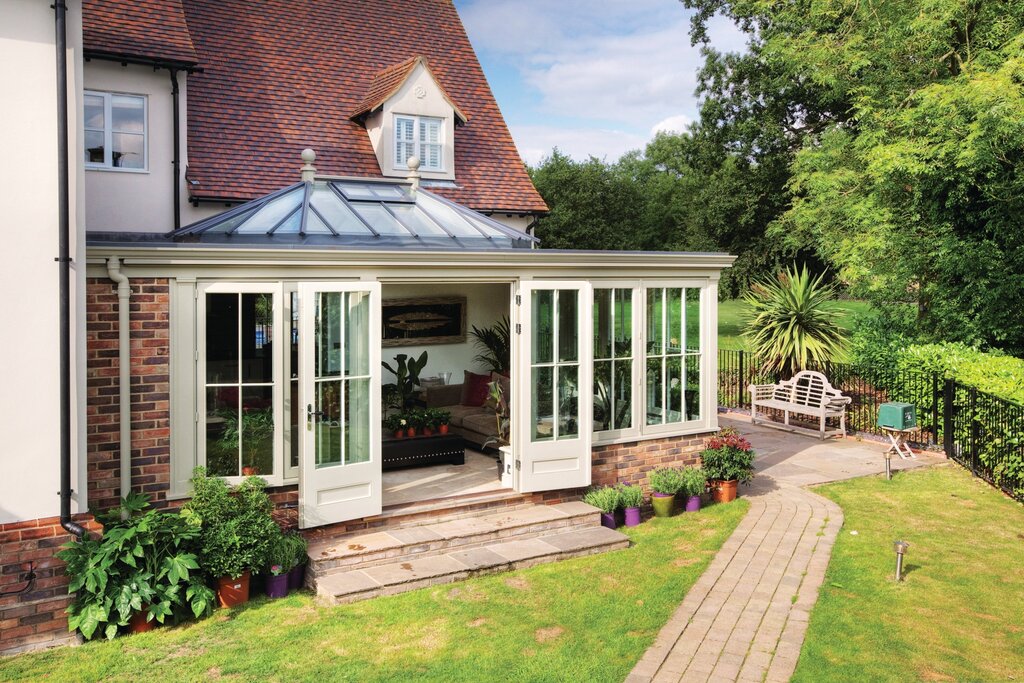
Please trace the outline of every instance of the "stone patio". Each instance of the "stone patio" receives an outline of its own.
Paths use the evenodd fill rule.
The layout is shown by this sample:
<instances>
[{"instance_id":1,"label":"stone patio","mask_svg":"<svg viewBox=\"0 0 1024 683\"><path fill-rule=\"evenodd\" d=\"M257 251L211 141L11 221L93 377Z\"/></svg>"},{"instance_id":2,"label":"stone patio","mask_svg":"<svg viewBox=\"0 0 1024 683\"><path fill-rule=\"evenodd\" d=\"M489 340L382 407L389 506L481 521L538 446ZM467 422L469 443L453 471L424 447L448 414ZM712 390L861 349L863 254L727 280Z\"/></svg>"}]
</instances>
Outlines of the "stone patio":
<instances>
[{"instance_id":1,"label":"stone patio","mask_svg":"<svg viewBox=\"0 0 1024 683\"><path fill-rule=\"evenodd\" d=\"M815 604L834 542L843 523L842 511L834 503L803 488L803 486L883 473L886 444L850 438L825 441L751 424L741 416L722 416L720 425L735 427L752 442L757 453L755 481L740 492L752 502L750 510L626 680L630 683L657 681L788 681L795 670L811 609ZM893 472L943 462L940 456L920 454L915 460L892 459Z\"/></svg>"}]
</instances>

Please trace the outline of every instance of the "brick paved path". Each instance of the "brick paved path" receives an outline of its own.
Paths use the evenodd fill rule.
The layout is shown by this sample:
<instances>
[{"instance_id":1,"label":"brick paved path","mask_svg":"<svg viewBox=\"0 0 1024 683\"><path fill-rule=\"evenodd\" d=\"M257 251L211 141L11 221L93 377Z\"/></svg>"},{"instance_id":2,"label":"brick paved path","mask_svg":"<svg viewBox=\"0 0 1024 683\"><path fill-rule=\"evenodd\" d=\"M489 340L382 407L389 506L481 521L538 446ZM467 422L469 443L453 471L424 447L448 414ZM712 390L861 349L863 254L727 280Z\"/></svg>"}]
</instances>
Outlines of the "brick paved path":
<instances>
[{"instance_id":1,"label":"brick paved path","mask_svg":"<svg viewBox=\"0 0 1024 683\"><path fill-rule=\"evenodd\" d=\"M842 524L842 512L834 503L798 487L778 485L766 477L762 482L770 488L749 494L751 509L690 592L627 679L629 683L652 681L787 681L795 669L811 609L816 600L834 541Z\"/></svg>"}]
</instances>

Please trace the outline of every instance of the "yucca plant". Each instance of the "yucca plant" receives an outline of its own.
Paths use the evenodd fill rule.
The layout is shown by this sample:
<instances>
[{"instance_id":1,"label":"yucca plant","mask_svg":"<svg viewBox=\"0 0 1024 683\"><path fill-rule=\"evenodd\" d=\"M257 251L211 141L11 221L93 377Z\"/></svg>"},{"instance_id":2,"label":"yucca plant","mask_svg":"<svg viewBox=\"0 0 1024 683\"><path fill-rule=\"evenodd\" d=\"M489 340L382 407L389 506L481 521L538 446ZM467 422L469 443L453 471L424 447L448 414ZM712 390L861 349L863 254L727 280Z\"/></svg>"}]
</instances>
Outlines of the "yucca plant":
<instances>
[{"instance_id":1,"label":"yucca plant","mask_svg":"<svg viewBox=\"0 0 1024 683\"><path fill-rule=\"evenodd\" d=\"M795 265L774 277L755 282L744 298L750 309L747 327L744 333L754 354L762 358L769 370L780 372L784 377L788 377L798 370L805 369L811 361L818 363L839 360L843 357L846 344L845 330L838 324L839 313L835 306L835 288L824 280L824 274L812 278L805 265L798 271Z\"/></svg>"}]
</instances>

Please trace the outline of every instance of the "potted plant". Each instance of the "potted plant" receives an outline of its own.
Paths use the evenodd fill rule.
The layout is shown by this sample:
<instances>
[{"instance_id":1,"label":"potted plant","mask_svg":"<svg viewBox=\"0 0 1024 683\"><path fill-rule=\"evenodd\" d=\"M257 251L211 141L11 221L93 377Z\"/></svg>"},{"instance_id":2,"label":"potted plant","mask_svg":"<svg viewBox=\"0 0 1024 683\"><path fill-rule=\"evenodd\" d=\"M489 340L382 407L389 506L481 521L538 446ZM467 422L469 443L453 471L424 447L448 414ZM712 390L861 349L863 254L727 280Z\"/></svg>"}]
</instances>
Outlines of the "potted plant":
<instances>
[{"instance_id":1,"label":"potted plant","mask_svg":"<svg viewBox=\"0 0 1024 683\"><path fill-rule=\"evenodd\" d=\"M290 590L302 588L304 584L306 566L308 561L307 548L307 543L304 537L298 533L289 533L284 536L290 552L292 567L288 574L288 586Z\"/></svg>"},{"instance_id":2,"label":"potted plant","mask_svg":"<svg viewBox=\"0 0 1024 683\"><path fill-rule=\"evenodd\" d=\"M432 436L435 432L439 424L437 417L437 409L428 408L421 411L421 420L422 424L421 429L424 436Z\"/></svg>"},{"instance_id":3,"label":"potted plant","mask_svg":"<svg viewBox=\"0 0 1024 683\"><path fill-rule=\"evenodd\" d=\"M685 501L684 512L695 512L700 510L701 504L701 494L706 490L706 475L702 468L695 466L689 466L681 469L680 475L681 479L681 484L679 493Z\"/></svg>"},{"instance_id":4,"label":"potted plant","mask_svg":"<svg viewBox=\"0 0 1024 683\"><path fill-rule=\"evenodd\" d=\"M654 511L656 517L668 517L672 515L675 497L681 486L681 475L679 470L675 468L661 468L652 471L649 476L649 481L652 492L651 500Z\"/></svg>"},{"instance_id":5,"label":"potted plant","mask_svg":"<svg viewBox=\"0 0 1024 683\"><path fill-rule=\"evenodd\" d=\"M415 437L419 431L423 428L425 423L424 416L424 411L420 409L411 409L406 412L405 416L407 423L407 429L406 433L407 437Z\"/></svg>"},{"instance_id":6,"label":"potted plant","mask_svg":"<svg viewBox=\"0 0 1024 683\"><path fill-rule=\"evenodd\" d=\"M616 487L607 486L590 489L583 497L584 502L597 508L601 511L601 525L612 529L616 528L615 511L620 507L620 492Z\"/></svg>"},{"instance_id":7,"label":"potted plant","mask_svg":"<svg viewBox=\"0 0 1024 683\"><path fill-rule=\"evenodd\" d=\"M742 437L732 428L725 428L706 442L705 449L701 455L703 469L711 485L715 502L730 502L737 497L737 486L739 482L747 483L752 479L754 472L753 464L754 452L749 441Z\"/></svg>"},{"instance_id":8,"label":"potted plant","mask_svg":"<svg viewBox=\"0 0 1024 683\"><path fill-rule=\"evenodd\" d=\"M444 435L449 433L449 425L451 417L451 412L441 409L435 409L437 413L438 428L438 433Z\"/></svg>"},{"instance_id":9,"label":"potted plant","mask_svg":"<svg viewBox=\"0 0 1024 683\"><path fill-rule=\"evenodd\" d=\"M511 365L511 335L510 322L508 316L504 316L501 320L489 327L479 328L473 325L470 334L474 343L481 353L474 358L474 362L478 363L499 374L509 376Z\"/></svg>"},{"instance_id":10,"label":"potted plant","mask_svg":"<svg viewBox=\"0 0 1024 683\"><path fill-rule=\"evenodd\" d=\"M394 413L385 417L383 421L383 425L388 432L393 434L394 438L404 438L407 425L407 421L402 413Z\"/></svg>"},{"instance_id":11,"label":"potted plant","mask_svg":"<svg viewBox=\"0 0 1024 683\"><path fill-rule=\"evenodd\" d=\"M242 465L241 472L243 476L253 476L261 473L257 464L260 454L266 452L271 445L274 434L274 422L272 408L262 409L244 406L240 415L237 410L227 410L220 413L224 419L224 429L221 439L227 449L234 450L240 442L242 446Z\"/></svg>"},{"instance_id":12,"label":"potted plant","mask_svg":"<svg viewBox=\"0 0 1024 683\"><path fill-rule=\"evenodd\" d=\"M394 359L395 363L394 367L387 363L382 361L381 365L395 376L395 383L384 385L382 389L382 397L389 403L385 407L396 408L400 411L412 406L419 386L419 375L427 362L428 354L425 350L418 358L414 359L404 354L397 354Z\"/></svg>"},{"instance_id":13,"label":"potted plant","mask_svg":"<svg viewBox=\"0 0 1024 683\"><path fill-rule=\"evenodd\" d=\"M133 632L146 631L169 618L178 619L186 610L197 618L206 613L212 604L213 593L204 583L194 549L200 530L182 515L149 509L148 497L134 492L121 501L120 506L97 518L104 526L104 534L98 538L88 535L80 540L65 544L57 556L67 564L66 572L70 578L69 593L76 595L67 610L70 631L78 630L87 640L101 632L110 640L125 626Z\"/></svg>"},{"instance_id":14,"label":"potted plant","mask_svg":"<svg viewBox=\"0 0 1024 683\"><path fill-rule=\"evenodd\" d=\"M262 568L265 564L271 540L280 533L271 516L273 505L265 490L265 481L257 477L249 477L232 490L222 478L206 476L205 469L200 467L195 469L192 481L193 497L183 508L183 514L200 527L199 547L201 567L217 581L217 602L224 608L247 602L249 595L249 583L251 572Z\"/></svg>"},{"instance_id":15,"label":"potted plant","mask_svg":"<svg viewBox=\"0 0 1024 683\"><path fill-rule=\"evenodd\" d=\"M286 536L279 532L271 541L268 549L266 566L268 573L265 591L267 596L271 598L281 598L286 596L288 592L289 573L293 559L292 551Z\"/></svg>"},{"instance_id":16,"label":"potted plant","mask_svg":"<svg viewBox=\"0 0 1024 683\"><path fill-rule=\"evenodd\" d=\"M632 527L639 525L641 521L641 507L643 500L643 489L638 485L629 485L619 484L619 501L621 506L625 512L625 526Z\"/></svg>"}]
</instances>

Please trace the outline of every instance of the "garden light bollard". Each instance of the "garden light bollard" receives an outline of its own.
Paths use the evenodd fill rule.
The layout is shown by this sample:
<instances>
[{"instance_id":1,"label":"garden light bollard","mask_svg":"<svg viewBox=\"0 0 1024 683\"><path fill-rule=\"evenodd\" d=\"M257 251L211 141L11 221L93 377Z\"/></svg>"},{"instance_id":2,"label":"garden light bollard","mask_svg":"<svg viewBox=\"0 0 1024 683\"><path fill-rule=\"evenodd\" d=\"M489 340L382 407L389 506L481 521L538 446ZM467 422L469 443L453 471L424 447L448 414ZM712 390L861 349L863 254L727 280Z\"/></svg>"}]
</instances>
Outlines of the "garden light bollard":
<instances>
[{"instance_id":1,"label":"garden light bollard","mask_svg":"<svg viewBox=\"0 0 1024 683\"><path fill-rule=\"evenodd\" d=\"M897 582L902 581L903 559L904 555L909 547L909 543L901 540L894 541L894 549L896 553L896 568L895 579Z\"/></svg>"},{"instance_id":2,"label":"garden light bollard","mask_svg":"<svg viewBox=\"0 0 1024 683\"><path fill-rule=\"evenodd\" d=\"M891 481L892 477L891 468L891 451L887 451L885 454L885 471L887 480Z\"/></svg>"}]
</instances>

